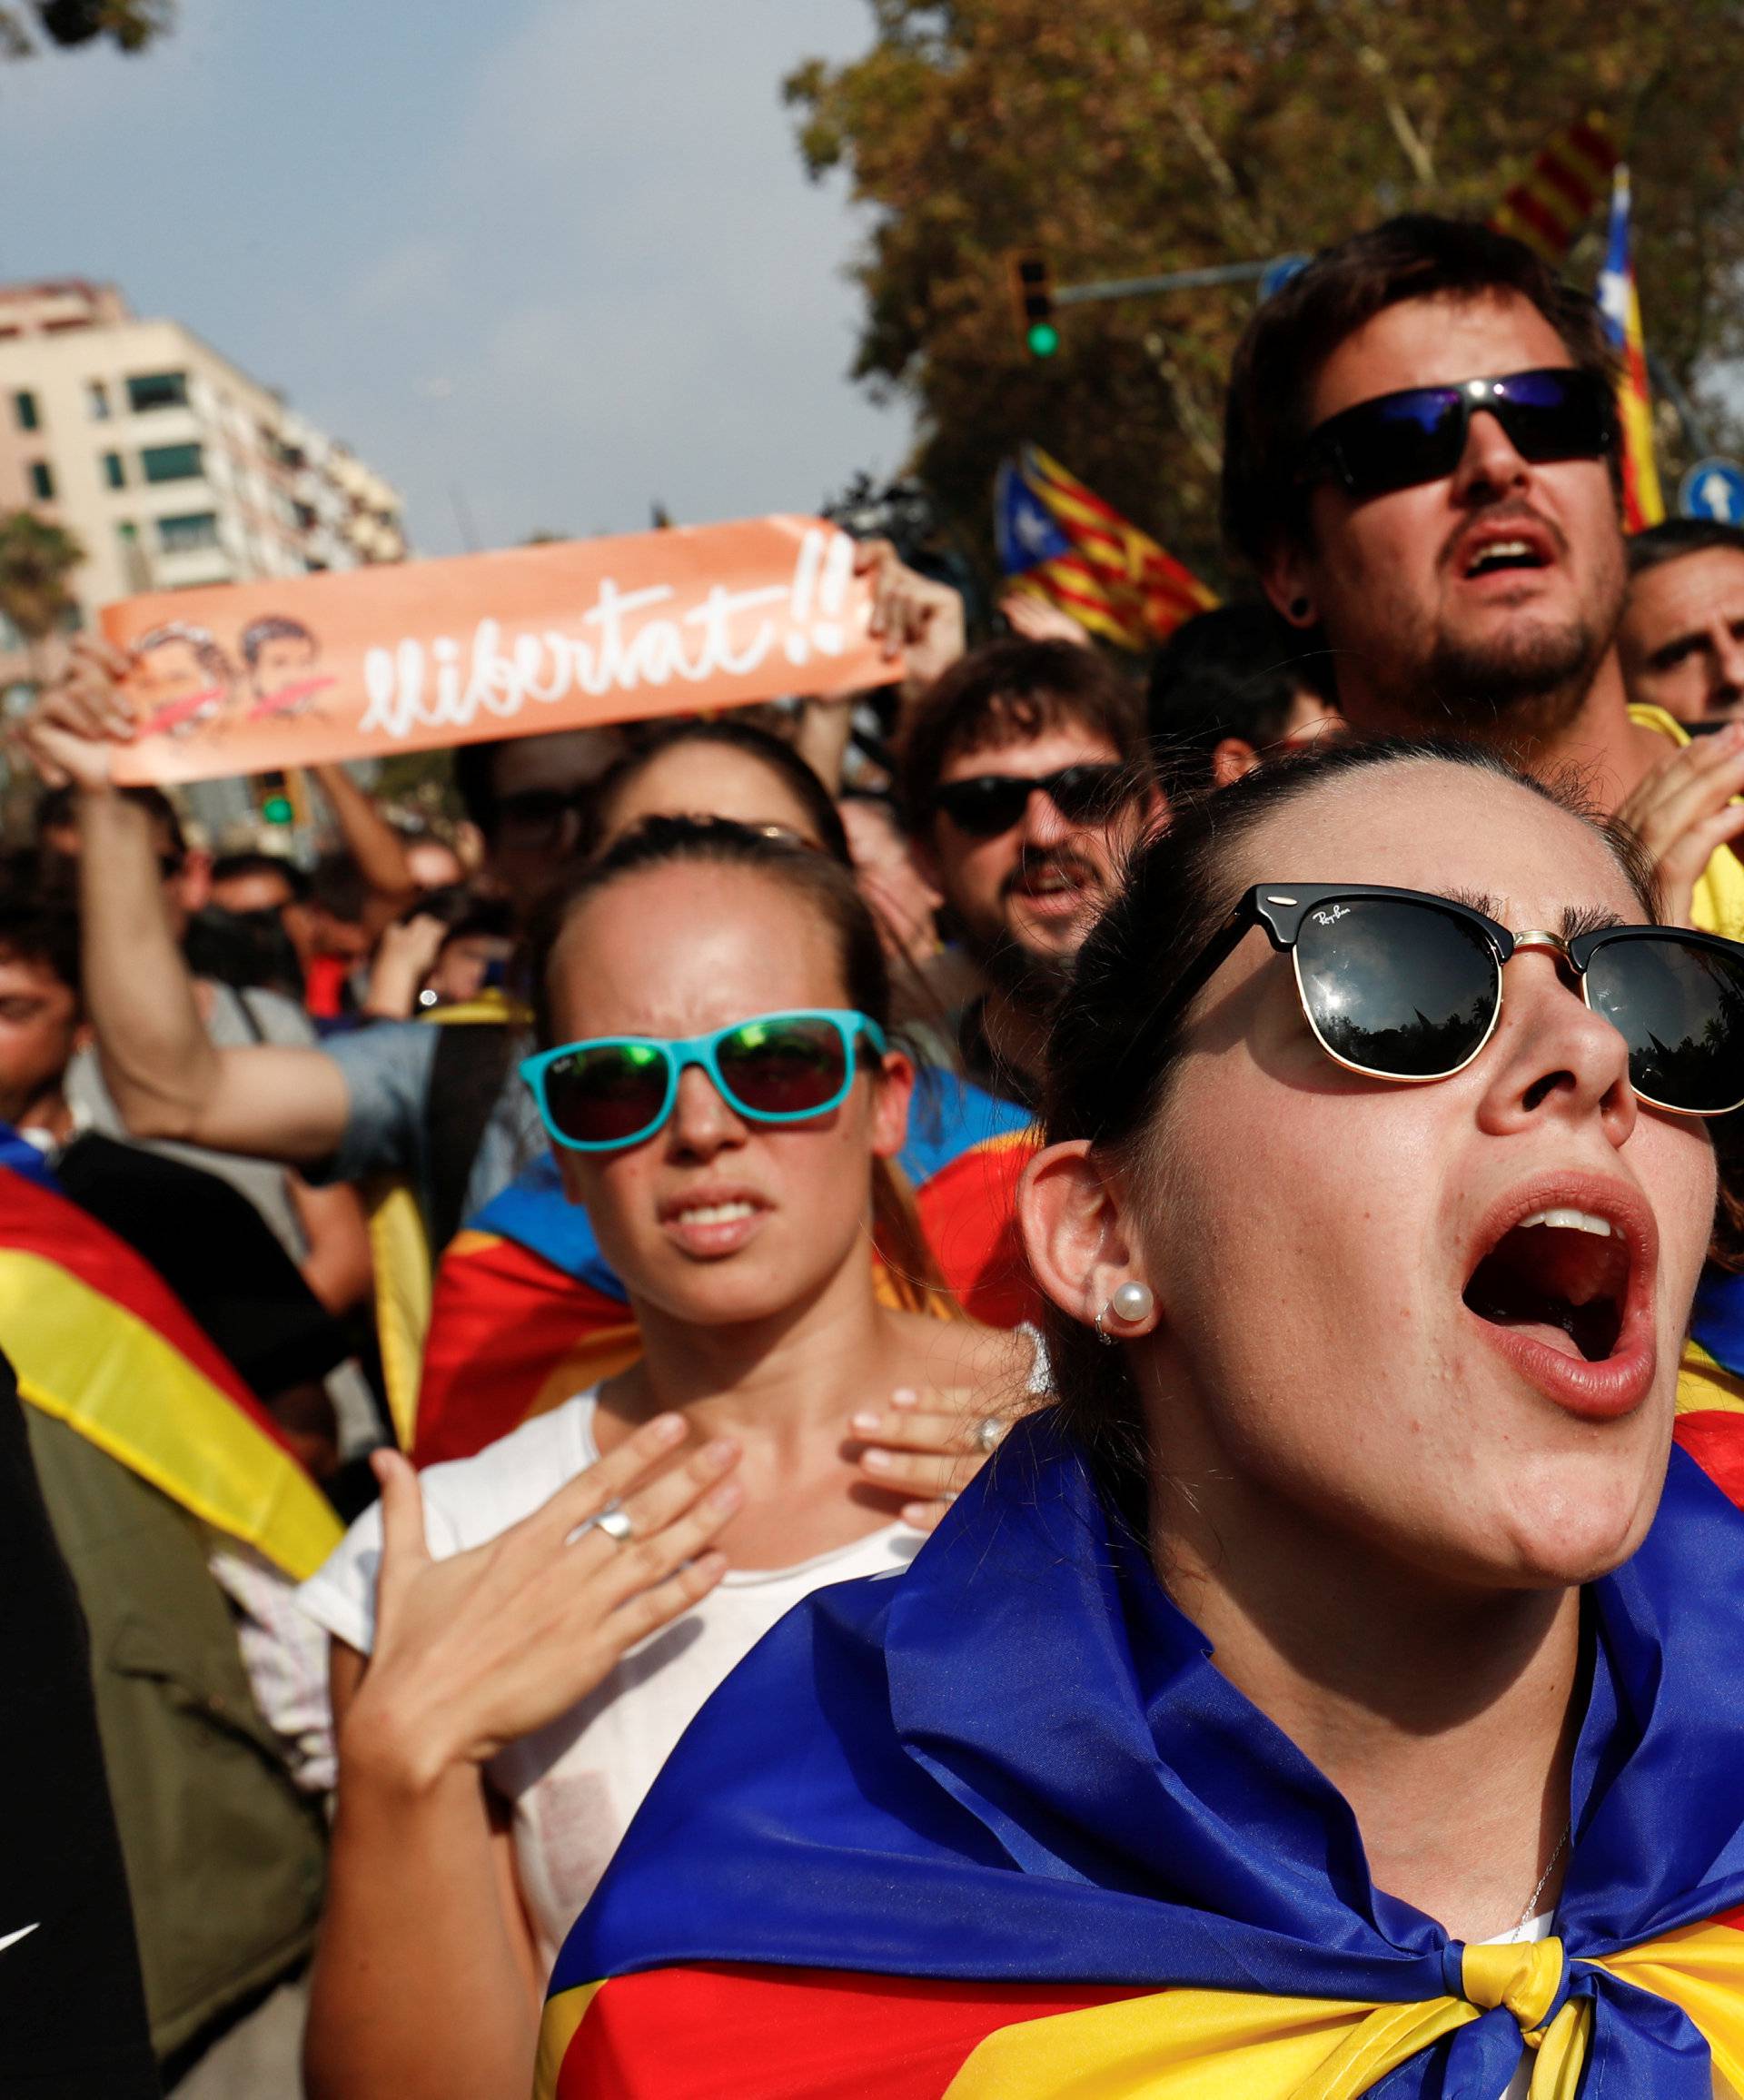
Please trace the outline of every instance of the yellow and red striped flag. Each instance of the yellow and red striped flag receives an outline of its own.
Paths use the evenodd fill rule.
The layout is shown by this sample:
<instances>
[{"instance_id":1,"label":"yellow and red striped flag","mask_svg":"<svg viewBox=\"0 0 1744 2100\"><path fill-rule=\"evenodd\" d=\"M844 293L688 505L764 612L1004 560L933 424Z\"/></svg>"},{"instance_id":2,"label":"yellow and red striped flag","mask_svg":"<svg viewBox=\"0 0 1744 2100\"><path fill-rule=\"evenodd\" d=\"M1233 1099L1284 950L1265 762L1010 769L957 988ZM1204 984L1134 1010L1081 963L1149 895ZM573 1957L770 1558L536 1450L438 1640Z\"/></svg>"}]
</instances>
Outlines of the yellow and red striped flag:
<instances>
[{"instance_id":1,"label":"yellow and red striped flag","mask_svg":"<svg viewBox=\"0 0 1744 2100\"><path fill-rule=\"evenodd\" d=\"M1508 192L1491 217L1491 228L1519 239L1553 266L1560 266L1597 208L1620 156L1604 115L1593 112L1554 134L1539 152L1526 175Z\"/></svg>"},{"instance_id":2,"label":"yellow and red striped flag","mask_svg":"<svg viewBox=\"0 0 1744 2100\"><path fill-rule=\"evenodd\" d=\"M1060 606L1092 632L1135 652L1164 639L1187 619L1217 604L1216 596L1162 547L1038 447L1026 443L1016 461L1002 465L996 488L996 530L1003 570L1018 589L1032 591Z\"/></svg>"},{"instance_id":3,"label":"yellow and red striped flag","mask_svg":"<svg viewBox=\"0 0 1744 2100\"><path fill-rule=\"evenodd\" d=\"M1606 329L1621 363L1617 386L1619 416L1623 436L1623 501L1625 530L1634 532L1664 520L1665 509L1653 448L1651 402L1640 312L1631 255L1631 201L1628 168L1620 164L1614 173L1607 259L1599 277L1598 298Z\"/></svg>"},{"instance_id":4,"label":"yellow and red striped flag","mask_svg":"<svg viewBox=\"0 0 1744 2100\"><path fill-rule=\"evenodd\" d=\"M342 1538L343 1526L264 1411L160 1277L126 1244L56 1191L0 1164L0 1332L25 1401L61 1421L212 1527L254 1548L294 1580L312 1573Z\"/></svg>"}]
</instances>

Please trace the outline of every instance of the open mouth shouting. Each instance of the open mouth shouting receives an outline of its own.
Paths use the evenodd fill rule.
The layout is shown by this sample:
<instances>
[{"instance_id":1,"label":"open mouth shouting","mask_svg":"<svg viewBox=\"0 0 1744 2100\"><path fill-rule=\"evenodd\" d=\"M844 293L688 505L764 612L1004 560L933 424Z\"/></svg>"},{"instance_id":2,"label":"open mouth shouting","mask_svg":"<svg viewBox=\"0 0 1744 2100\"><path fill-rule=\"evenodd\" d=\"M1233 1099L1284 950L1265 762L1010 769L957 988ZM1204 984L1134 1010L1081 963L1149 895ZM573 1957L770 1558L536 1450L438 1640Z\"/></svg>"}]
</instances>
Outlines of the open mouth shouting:
<instances>
[{"instance_id":1,"label":"open mouth shouting","mask_svg":"<svg viewBox=\"0 0 1744 2100\"><path fill-rule=\"evenodd\" d=\"M1598 1176L1575 1176L1529 1184L1495 1205L1481 1228L1469 1258L1462 1301L1485 1337L1543 1395L1577 1414L1602 1420L1629 1412L1647 1397L1657 1364L1652 1315L1658 1240L1651 1212L1632 1189Z\"/></svg>"},{"instance_id":2,"label":"open mouth shouting","mask_svg":"<svg viewBox=\"0 0 1744 2100\"><path fill-rule=\"evenodd\" d=\"M1456 577L1469 583L1488 578L1548 570L1557 560L1556 540L1543 523L1532 516L1491 517L1473 523L1458 535L1451 553L1451 565Z\"/></svg>"},{"instance_id":3,"label":"open mouth shouting","mask_svg":"<svg viewBox=\"0 0 1744 2100\"><path fill-rule=\"evenodd\" d=\"M1104 899L1104 886L1098 871L1084 855L1070 851L1026 852L1004 885L1004 895L1031 919L1068 920L1100 908Z\"/></svg>"}]
</instances>

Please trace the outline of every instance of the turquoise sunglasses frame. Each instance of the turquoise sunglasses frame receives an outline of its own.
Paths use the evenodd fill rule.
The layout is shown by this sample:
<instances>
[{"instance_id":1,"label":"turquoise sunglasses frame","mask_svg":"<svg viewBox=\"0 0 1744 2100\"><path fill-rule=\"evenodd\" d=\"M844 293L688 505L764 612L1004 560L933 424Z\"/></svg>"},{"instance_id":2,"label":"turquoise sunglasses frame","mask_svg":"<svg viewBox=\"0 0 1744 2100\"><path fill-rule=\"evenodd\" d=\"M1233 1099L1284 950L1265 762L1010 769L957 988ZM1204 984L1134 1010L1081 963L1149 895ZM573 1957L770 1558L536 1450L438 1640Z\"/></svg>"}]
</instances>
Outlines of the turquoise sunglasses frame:
<instances>
[{"instance_id":1,"label":"turquoise sunglasses frame","mask_svg":"<svg viewBox=\"0 0 1744 2100\"><path fill-rule=\"evenodd\" d=\"M758 1124L787 1124L810 1121L832 1112L846 1100L857 1075L857 1043L863 1036L880 1056L887 1050L884 1030L869 1016L853 1009L794 1009L750 1015L710 1034L684 1039L615 1035L579 1040L536 1054L520 1063L519 1073L532 1093L545 1128L554 1144L583 1153L616 1152L644 1142L661 1129L672 1113L683 1072L694 1065L701 1068L733 1112ZM758 1023L822 1021L832 1025L841 1039L845 1063L844 1083L829 1099L815 1106L794 1112L760 1110L738 1099L719 1069L717 1049L728 1038ZM644 1127L626 1136L606 1140L579 1140L558 1128L547 1101L547 1075L557 1062L578 1052L609 1047L654 1049L663 1055L667 1072L666 1090L659 1110Z\"/></svg>"}]
</instances>

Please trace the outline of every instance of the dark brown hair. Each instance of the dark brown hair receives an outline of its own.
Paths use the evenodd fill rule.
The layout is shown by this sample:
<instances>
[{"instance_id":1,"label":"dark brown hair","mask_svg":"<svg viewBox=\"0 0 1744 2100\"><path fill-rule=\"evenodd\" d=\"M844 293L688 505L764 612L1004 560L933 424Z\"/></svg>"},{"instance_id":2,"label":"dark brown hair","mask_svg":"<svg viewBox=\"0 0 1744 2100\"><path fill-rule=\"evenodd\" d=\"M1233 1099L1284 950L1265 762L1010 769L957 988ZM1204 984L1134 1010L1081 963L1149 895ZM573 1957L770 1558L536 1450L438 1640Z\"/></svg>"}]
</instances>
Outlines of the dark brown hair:
<instances>
[{"instance_id":1,"label":"dark brown hair","mask_svg":"<svg viewBox=\"0 0 1744 2100\"><path fill-rule=\"evenodd\" d=\"M618 759L593 787L580 851L592 851L607 829L612 807L630 785L671 749L699 744L730 750L763 765L804 812L819 844L836 859L847 865L850 857L845 831L829 793L809 764L784 739L753 725L727 718L717 720L688 720L663 726L644 737L632 750Z\"/></svg>"},{"instance_id":2,"label":"dark brown hair","mask_svg":"<svg viewBox=\"0 0 1744 2100\"><path fill-rule=\"evenodd\" d=\"M877 929L847 867L827 856L729 820L655 816L635 828L597 858L578 867L540 907L530 944L535 1027L540 1048L557 1043L551 996L551 962L564 929L578 907L635 872L670 865L750 869L798 896L819 915L836 941L847 1004L889 1032L891 1002L889 978ZM908 1310L922 1310L948 1295L924 1237L911 1192L892 1163L878 1159L872 1168L873 1237L899 1301Z\"/></svg>"},{"instance_id":3,"label":"dark brown hair","mask_svg":"<svg viewBox=\"0 0 1744 2100\"><path fill-rule=\"evenodd\" d=\"M1373 740L1282 756L1231 786L1178 807L1169 828L1149 840L1129 865L1124 889L1097 923L1080 952L1071 988L1057 1007L1050 1035L1044 1123L1046 1143L1088 1138L1115 1166L1139 1174L1148 1161L1151 1133L1182 1051L1185 1015L1167 1015L1166 996L1225 923L1256 872L1248 866L1248 842L1265 821L1333 781L1400 764L1445 763L1507 781L1592 826L1611 849L1650 922L1659 919L1651 867L1630 832L1595 814L1572 790L1536 780L1480 745ZM1141 1406L1121 1349L1100 1347L1092 1330L1050 1306L1044 1325L1060 1410L1069 1425L1128 1494L1146 1472L1147 1445Z\"/></svg>"},{"instance_id":4,"label":"dark brown hair","mask_svg":"<svg viewBox=\"0 0 1744 2100\"><path fill-rule=\"evenodd\" d=\"M925 832L932 820L934 798L945 763L965 750L1020 743L1067 724L1106 737L1124 762L1141 768L1145 760L1144 713L1141 693L1092 649L1066 640L1034 641L1006 639L965 655L938 679L921 703L903 738L897 770L897 794L905 822L912 832Z\"/></svg>"},{"instance_id":5,"label":"dark brown hair","mask_svg":"<svg viewBox=\"0 0 1744 2100\"><path fill-rule=\"evenodd\" d=\"M1562 281L1524 244L1476 222L1420 213L1398 216L1329 248L1257 309L1236 348L1227 395L1223 483L1223 522L1229 547L1257 569L1280 543L1302 543L1307 532L1306 507L1295 477L1299 453L1309 433L1308 403L1320 371L1338 346L1382 311L1409 301L1439 297L1467 301L1510 293L1527 300L1554 329L1577 368L1613 380L1614 361L1592 296Z\"/></svg>"}]
</instances>

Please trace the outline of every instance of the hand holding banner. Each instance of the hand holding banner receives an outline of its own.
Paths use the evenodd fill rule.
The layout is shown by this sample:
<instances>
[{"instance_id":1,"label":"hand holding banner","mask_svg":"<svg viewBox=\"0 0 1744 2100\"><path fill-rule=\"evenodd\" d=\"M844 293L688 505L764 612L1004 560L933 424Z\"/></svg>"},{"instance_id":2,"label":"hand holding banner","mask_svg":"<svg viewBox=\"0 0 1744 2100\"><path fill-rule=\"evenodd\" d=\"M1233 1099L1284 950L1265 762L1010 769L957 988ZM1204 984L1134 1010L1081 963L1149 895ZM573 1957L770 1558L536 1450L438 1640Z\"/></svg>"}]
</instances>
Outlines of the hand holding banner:
<instances>
[{"instance_id":1,"label":"hand holding banner","mask_svg":"<svg viewBox=\"0 0 1744 2100\"><path fill-rule=\"evenodd\" d=\"M115 778L134 784L183 781L746 704L792 693L838 694L897 679L902 669L867 636L871 590L854 572L855 542L820 520L786 515L733 523L139 597L104 609L103 632L134 659L122 693L139 720L139 737L115 752Z\"/></svg>"}]
</instances>

